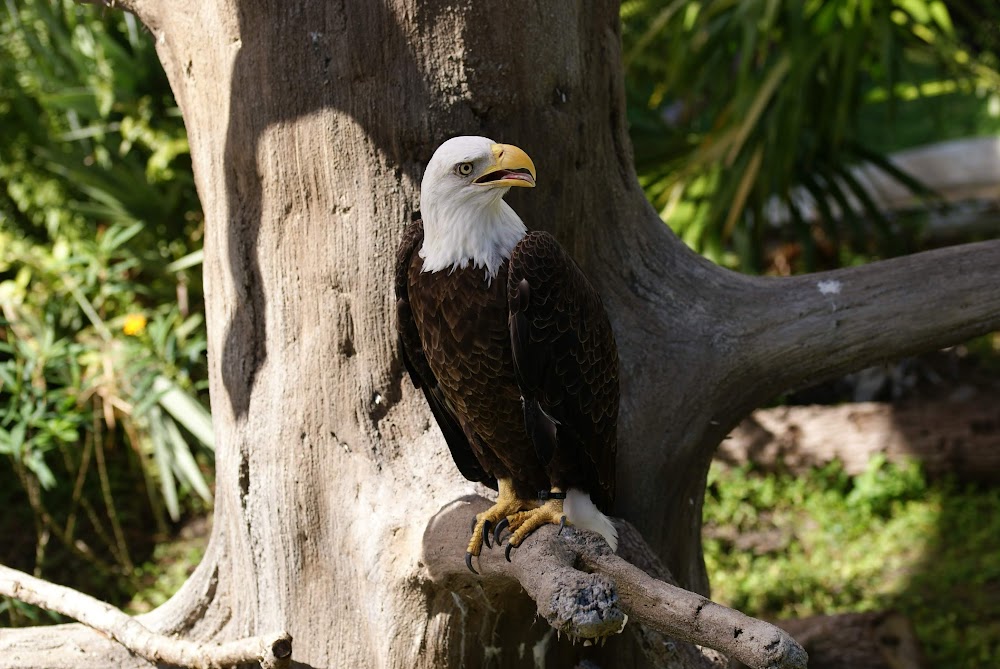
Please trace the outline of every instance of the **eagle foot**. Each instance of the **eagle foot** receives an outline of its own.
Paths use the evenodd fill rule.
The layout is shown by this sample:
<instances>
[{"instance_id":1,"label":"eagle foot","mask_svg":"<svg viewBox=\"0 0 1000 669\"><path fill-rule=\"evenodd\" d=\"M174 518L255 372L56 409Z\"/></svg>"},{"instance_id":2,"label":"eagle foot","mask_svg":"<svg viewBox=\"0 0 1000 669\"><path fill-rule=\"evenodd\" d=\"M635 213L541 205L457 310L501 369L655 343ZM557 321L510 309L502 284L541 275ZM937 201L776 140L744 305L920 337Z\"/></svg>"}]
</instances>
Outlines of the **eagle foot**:
<instances>
[{"instance_id":1,"label":"eagle foot","mask_svg":"<svg viewBox=\"0 0 1000 669\"><path fill-rule=\"evenodd\" d=\"M494 526L501 530L505 527L507 518L516 515L524 509L529 508L536 502L532 500L523 500L518 498L509 479L498 479L498 497L496 503L489 509L477 515L473 520L471 528L471 538L467 548L466 559L466 565L473 573L478 574L473 565L472 560L480 554L483 544L488 548L493 548L490 539L491 532L495 538L500 533L494 530Z\"/></svg>"},{"instance_id":2,"label":"eagle foot","mask_svg":"<svg viewBox=\"0 0 1000 669\"><path fill-rule=\"evenodd\" d=\"M563 508L563 501L559 499L551 499L540 507L519 512L509 516L496 527L500 530L502 526L510 529L511 533L505 553L505 557L509 562L512 549L518 547L527 536L545 524L556 524L560 526L560 533L567 523ZM494 531L494 538L499 546L499 531Z\"/></svg>"},{"instance_id":3,"label":"eagle foot","mask_svg":"<svg viewBox=\"0 0 1000 669\"><path fill-rule=\"evenodd\" d=\"M503 518L497 525L493 533L493 541L498 547L501 543L501 533L510 526L510 522L508 518ZM556 535L561 535L562 531L567 526L567 520L564 514L560 519L559 524L559 529ZM487 542L487 546L489 547L489 542Z\"/></svg>"}]
</instances>

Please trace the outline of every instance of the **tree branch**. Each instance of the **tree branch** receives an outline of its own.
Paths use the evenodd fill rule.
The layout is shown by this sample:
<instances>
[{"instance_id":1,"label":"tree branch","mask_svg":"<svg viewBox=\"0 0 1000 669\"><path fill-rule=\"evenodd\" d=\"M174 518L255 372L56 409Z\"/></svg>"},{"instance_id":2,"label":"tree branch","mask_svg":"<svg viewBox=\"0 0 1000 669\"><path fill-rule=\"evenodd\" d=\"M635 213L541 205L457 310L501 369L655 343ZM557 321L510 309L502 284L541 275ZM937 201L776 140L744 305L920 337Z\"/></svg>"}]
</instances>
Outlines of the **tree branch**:
<instances>
[{"instance_id":1,"label":"tree branch","mask_svg":"<svg viewBox=\"0 0 1000 669\"><path fill-rule=\"evenodd\" d=\"M1000 240L956 246L834 271L781 279L750 279L731 322L744 327L749 323L756 324L754 331L728 334L744 365L739 376L745 381L755 379L743 393L752 393L750 404L756 405L787 389L798 387L884 360L955 344L974 336L1000 329L1000 269Z\"/></svg>"},{"instance_id":2,"label":"tree branch","mask_svg":"<svg viewBox=\"0 0 1000 669\"><path fill-rule=\"evenodd\" d=\"M292 648L292 639L286 631L259 637L250 637L221 644L201 644L168 637L152 632L138 621L112 606L77 591L39 579L17 570L0 565L0 594L68 616L115 640L130 651L153 663L164 663L192 669L219 669L257 661L265 669L283 669L289 666Z\"/></svg>"},{"instance_id":3,"label":"tree branch","mask_svg":"<svg viewBox=\"0 0 1000 669\"><path fill-rule=\"evenodd\" d=\"M789 278L751 277L722 269L690 250L661 223L643 200L617 217L620 225L601 229L594 262L588 267L613 320L621 363L622 401L619 425L618 480L615 511L635 522L682 583L693 590L708 593L708 579L700 551L687 548L700 545L704 477L717 446L744 416L782 393L880 362L951 345L1000 328L1000 240L962 245L846 269ZM658 500L657 513L647 513L650 499Z\"/></svg>"},{"instance_id":4,"label":"tree branch","mask_svg":"<svg viewBox=\"0 0 1000 669\"><path fill-rule=\"evenodd\" d=\"M484 549L479 559L480 578L468 572L462 559L468 538L468 521L476 513L489 507L487 501L479 497L467 497L445 507L431 520L424 535L424 561L434 582L455 592L472 586L477 582L516 581L536 603L539 612L557 632L592 640L619 633L628 621L646 626L672 638L715 649L747 665L764 669L805 669L807 654L787 633L776 627L715 603L699 595L654 578L635 565L612 553L606 543L596 534L566 528L560 536L552 525L536 531L512 555L512 562L505 562L503 550ZM618 521L624 551L631 554L652 553L629 523Z\"/></svg>"}]
</instances>

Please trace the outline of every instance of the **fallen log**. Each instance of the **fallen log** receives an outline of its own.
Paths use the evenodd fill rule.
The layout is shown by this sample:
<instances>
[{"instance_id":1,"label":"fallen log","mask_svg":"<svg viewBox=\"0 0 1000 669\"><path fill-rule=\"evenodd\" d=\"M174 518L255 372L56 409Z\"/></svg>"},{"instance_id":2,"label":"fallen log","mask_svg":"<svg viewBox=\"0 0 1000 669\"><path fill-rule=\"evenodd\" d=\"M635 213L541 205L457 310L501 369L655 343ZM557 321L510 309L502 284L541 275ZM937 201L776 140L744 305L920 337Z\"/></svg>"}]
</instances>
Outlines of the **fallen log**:
<instances>
[{"instance_id":1,"label":"fallen log","mask_svg":"<svg viewBox=\"0 0 1000 669\"><path fill-rule=\"evenodd\" d=\"M791 634L809 654L809 669L924 669L927 665L911 622L907 617L896 611L882 611L813 616L800 619L774 622ZM745 666L733 661L728 669L738 669Z\"/></svg>"},{"instance_id":2,"label":"fallen log","mask_svg":"<svg viewBox=\"0 0 1000 669\"><path fill-rule=\"evenodd\" d=\"M1000 483L1000 392L980 392L974 397L960 402L912 400L896 404L872 402L853 403L833 406L789 406L758 410L742 422L719 447L715 459L730 465L751 463L766 471L788 471L796 473L837 460L842 462L847 473L854 475L863 472L873 455L880 454L893 463L909 458L918 460L931 478L952 474L962 481Z\"/></svg>"}]
</instances>

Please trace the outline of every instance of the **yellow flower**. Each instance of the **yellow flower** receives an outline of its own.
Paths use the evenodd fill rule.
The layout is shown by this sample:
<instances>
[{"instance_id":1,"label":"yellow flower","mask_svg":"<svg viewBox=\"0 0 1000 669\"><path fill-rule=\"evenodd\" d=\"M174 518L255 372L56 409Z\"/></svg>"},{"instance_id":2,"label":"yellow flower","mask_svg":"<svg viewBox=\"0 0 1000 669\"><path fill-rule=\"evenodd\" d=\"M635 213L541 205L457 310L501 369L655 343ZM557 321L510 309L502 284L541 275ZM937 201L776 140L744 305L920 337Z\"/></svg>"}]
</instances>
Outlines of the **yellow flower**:
<instances>
[{"instance_id":1,"label":"yellow flower","mask_svg":"<svg viewBox=\"0 0 1000 669\"><path fill-rule=\"evenodd\" d=\"M132 336L136 336L142 333L145 329L147 322L147 320L145 316L141 314L130 314L126 316L123 328L124 335Z\"/></svg>"}]
</instances>

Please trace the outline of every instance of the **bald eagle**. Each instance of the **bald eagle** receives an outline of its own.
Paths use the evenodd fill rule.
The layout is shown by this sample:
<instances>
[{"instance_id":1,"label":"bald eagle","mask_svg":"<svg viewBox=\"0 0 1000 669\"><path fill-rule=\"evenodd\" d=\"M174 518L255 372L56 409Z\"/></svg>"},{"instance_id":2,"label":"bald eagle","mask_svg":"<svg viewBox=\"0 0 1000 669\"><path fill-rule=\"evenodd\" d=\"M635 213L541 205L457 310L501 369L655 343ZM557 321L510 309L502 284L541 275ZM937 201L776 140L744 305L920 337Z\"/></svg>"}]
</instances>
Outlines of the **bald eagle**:
<instances>
[{"instance_id":1,"label":"bald eagle","mask_svg":"<svg viewBox=\"0 0 1000 669\"><path fill-rule=\"evenodd\" d=\"M450 138L435 151L422 178L420 204L422 219L408 225L398 251L395 281L399 340L402 358L414 385L422 389L462 475L499 490L495 505L476 516L465 560L470 570L484 543L490 548L490 530L499 546L504 528L511 532L505 556L534 530L548 523L573 525L599 532L615 551L618 536L607 515L614 498L619 400L618 357L612 330L599 296L578 267L549 233L530 231L503 198L511 187L534 187L536 170L523 150L482 137Z\"/></svg>"}]
</instances>

